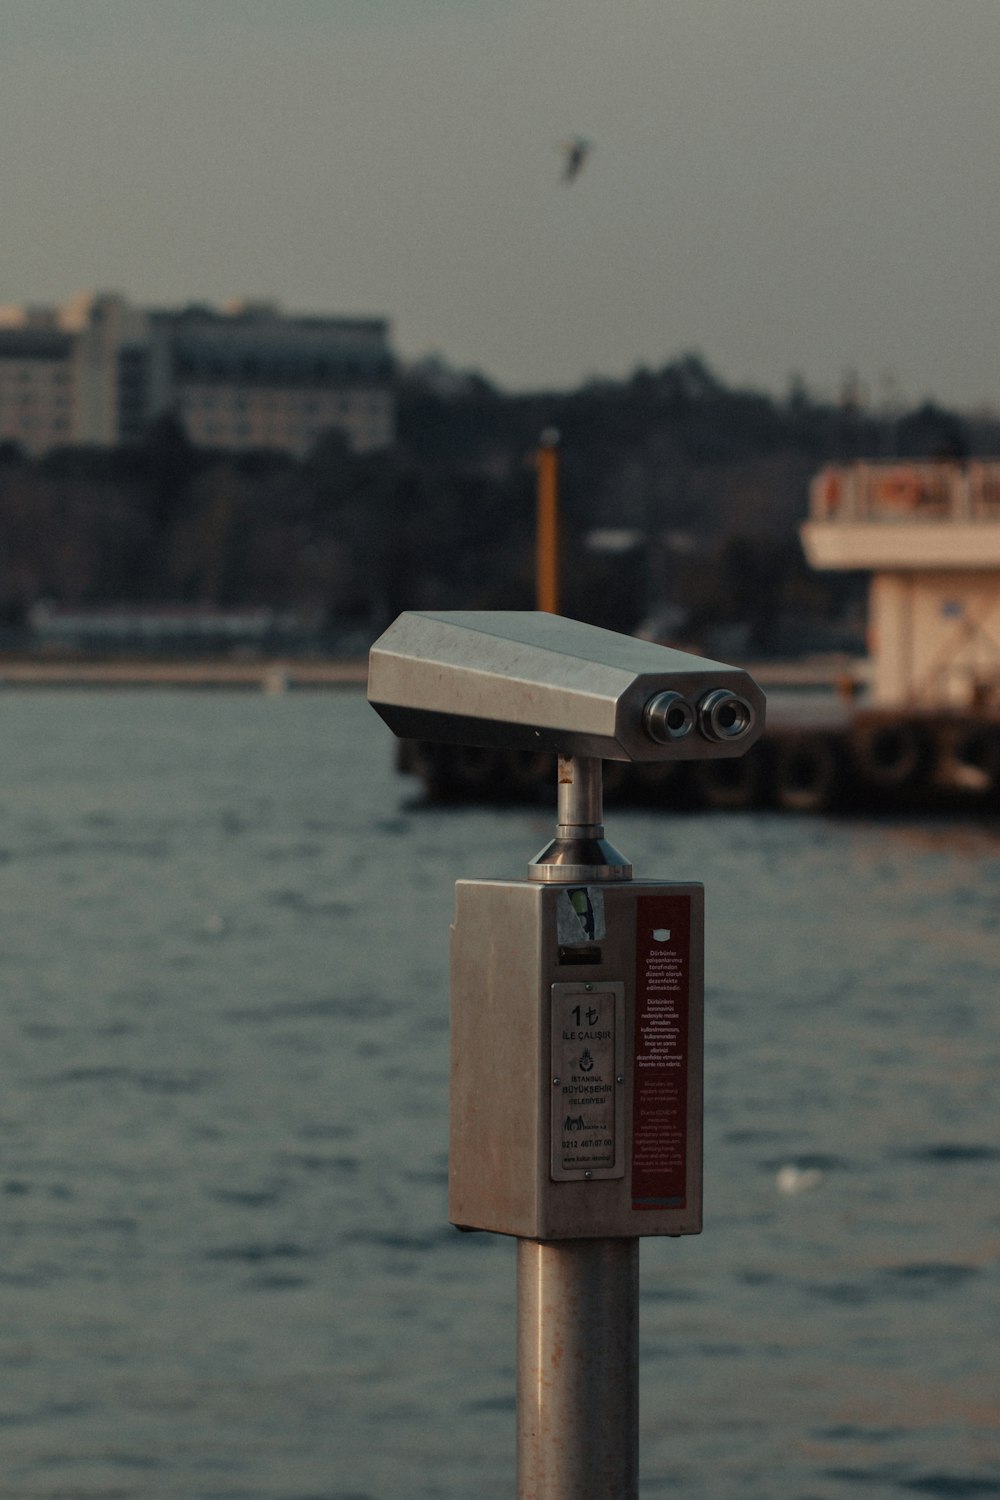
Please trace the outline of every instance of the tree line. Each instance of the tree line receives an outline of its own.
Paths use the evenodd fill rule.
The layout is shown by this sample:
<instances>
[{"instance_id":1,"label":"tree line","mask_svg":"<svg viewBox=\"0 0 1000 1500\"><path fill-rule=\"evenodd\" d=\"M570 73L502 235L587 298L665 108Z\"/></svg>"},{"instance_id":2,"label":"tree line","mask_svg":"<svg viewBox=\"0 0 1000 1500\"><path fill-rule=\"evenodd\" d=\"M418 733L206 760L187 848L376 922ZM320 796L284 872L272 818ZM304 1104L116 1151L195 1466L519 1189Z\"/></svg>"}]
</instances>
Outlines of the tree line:
<instances>
[{"instance_id":1,"label":"tree line","mask_svg":"<svg viewBox=\"0 0 1000 1500\"><path fill-rule=\"evenodd\" d=\"M456 376L430 364L398 378L398 439L388 451L357 455L331 430L303 460L275 452L226 453L194 447L175 417L158 419L137 445L114 448L64 448L32 460L11 443L0 445L0 624L17 628L38 599L60 604L185 603L216 607L267 605L311 617L329 644L345 634L373 635L402 608L533 608L535 471L530 457L544 429L560 432L564 613L624 631L660 619L664 632L696 643L721 627L742 630L749 650L779 649L788 620L812 622L819 633L858 610L860 580L811 574L798 547L797 526L805 514L809 479L823 463L855 458L957 456L1000 452L1000 425L960 417L931 404L893 415L868 411L853 401L821 402L798 385L783 399L728 387L695 355L686 355L655 371L640 369L626 379L593 381L567 393L506 394L480 376Z\"/></svg>"}]
</instances>

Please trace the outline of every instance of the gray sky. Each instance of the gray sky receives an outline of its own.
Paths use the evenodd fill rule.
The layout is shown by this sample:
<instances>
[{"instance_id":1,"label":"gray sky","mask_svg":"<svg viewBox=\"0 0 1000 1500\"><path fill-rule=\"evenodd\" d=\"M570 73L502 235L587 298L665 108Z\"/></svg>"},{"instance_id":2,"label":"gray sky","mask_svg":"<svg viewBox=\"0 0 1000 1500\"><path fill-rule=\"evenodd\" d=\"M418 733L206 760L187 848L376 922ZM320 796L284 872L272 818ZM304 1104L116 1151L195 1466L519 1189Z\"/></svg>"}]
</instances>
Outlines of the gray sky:
<instances>
[{"instance_id":1,"label":"gray sky","mask_svg":"<svg viewBox=\"0 0 1000 1500\"><path fill-rule=\"evenodd\" d=\"M85 287L121 290L139 302L221 301L232 295L277 297L289 310L387 314L404 358L436 351L511 388L568 387L593 374L618 376L696 348L725 379L783 392L793 371L827 395L853 367L876 403L891 396L1000 407L997 311L1000 276L1000 0L0 0L0 245L0 301L59 301ZM573 186L560 184L560 142L578 134L596 148Z\"/></svg>"}]
</instances>

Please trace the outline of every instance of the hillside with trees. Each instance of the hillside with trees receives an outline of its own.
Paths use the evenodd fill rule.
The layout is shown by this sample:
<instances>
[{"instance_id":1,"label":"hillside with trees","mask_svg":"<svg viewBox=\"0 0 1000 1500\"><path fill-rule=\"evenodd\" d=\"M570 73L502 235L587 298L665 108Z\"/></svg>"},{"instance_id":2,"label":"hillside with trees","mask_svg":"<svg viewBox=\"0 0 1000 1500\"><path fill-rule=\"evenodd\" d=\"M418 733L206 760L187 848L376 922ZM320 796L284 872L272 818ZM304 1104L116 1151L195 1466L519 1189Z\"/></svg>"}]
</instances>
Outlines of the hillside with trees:
<instances>
[{"instance_id":1,"label":"hillside with trees","mask_svg":"<svg viewBox=\"0 0 1000 1500\"><path fill-rule=\"evenodd\" d=\"M193 447L174 419L162 419L133 448L66 448L32 461L11 444L0 446L0 623L15 636L37 600L73 606L115 603L186 603L218 608L264 604L311 620L318 646L361 645L403 608L532 608L535 473L530 456L544 428L560 432L565 613L627 632L645 625L660 635L701 643L728 630L733 644L756 654L836 644L860 628L861 580L814 576L805 565L797 539L811 477L824 463L861 457L993 455L1000 451L1000 424L969 420L930 405L890 416L865 410L857 402L819 403L800 387L783 400L728 387L692 355L620 381L594 381L568 393L505 394L479 376L459 376L433 363L412 369L398 381L398 438L389 451L358 456L332 431L304 461L272 452L225 453Z\"/></svg>"}]
</instances>

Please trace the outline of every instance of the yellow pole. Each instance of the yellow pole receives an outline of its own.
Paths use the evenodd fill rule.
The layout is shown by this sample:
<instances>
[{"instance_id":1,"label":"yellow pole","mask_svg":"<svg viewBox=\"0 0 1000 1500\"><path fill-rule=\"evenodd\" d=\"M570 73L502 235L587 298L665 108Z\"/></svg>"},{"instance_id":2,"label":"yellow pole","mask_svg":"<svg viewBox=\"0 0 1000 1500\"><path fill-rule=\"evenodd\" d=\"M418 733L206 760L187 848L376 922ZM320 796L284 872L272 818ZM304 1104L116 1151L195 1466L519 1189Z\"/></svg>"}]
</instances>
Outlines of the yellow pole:
<instances>
[{"instance_id":1,"label":"yellow pole","mask_svg":"<svg viewBox=\"0 0 1000 1500\"><path fill-rule=\"evenodd\" d=\"M536 609L558 615L560 608L559 591L560 579L559 556L558 471L558 433L548 428L541 436L539 446L534 456L538 477L537 488L536 563Z\"/></svg>"}]
</instances>

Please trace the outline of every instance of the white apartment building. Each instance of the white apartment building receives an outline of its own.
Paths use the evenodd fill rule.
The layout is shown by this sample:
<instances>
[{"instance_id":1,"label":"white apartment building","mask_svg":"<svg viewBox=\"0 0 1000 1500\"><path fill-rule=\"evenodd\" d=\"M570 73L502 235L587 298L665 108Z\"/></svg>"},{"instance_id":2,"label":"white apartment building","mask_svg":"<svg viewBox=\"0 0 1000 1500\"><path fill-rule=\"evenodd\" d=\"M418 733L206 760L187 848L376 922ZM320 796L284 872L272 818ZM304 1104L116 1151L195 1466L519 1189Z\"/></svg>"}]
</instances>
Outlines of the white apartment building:
<instances>
[{"instance_id":1,"label":"white apartment building","mask_svg":"<svg viewBox=\"0 0 1000 1500\"><path fill-rule=\"evenodd\" d=\"M135 308L118 295L86 295L58 308L0 307L0 441L14 440L35 456L66 443L118 444L137 440L150 421L163 413L175 413L196 445L232 451L272 447L303 457L327 429L343 431L354 452L374 451L392 444L394 433L393 365L386 320L284 315L274 304L233 303L220 310L200 306L168 311Z\"/></svg>"},{"instance_id":2,"label":"white apartment building","mask_svg":"<svg viewBox=\"0 0 1000 1500\"><path fill-rule=\"evenodd\" d=\"M73 338L55 325L27 324L22 328L0 326L0 441L16 441L30 453L37 454L73 440Z\"/></svg>"}]
</instances>

